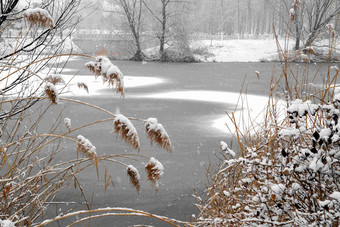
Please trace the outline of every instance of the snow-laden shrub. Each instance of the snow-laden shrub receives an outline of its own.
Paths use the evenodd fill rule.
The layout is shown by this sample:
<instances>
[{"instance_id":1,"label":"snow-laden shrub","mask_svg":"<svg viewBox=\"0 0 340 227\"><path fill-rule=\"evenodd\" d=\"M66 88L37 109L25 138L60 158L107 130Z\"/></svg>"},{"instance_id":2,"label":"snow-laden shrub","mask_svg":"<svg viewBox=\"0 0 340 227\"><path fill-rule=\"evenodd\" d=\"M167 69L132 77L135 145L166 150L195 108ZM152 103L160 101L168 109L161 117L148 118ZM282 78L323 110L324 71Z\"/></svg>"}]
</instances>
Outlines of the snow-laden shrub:
<instances>
[{"instance_id":1,"label":"snow-laden shrub","mask_svg":"<svg viewBox=\"0 0 340 227\"><path fill-rule=\"evenodd\" d=\"M212 173L205 200L198 196L200 214L197 219L197 225L208 226L339 226L340 222L340 95L336 82L339 71L329 62L328 67L328 73L323 77L320 71L315 75L313 80L308 79L308 65L303 68L303 76L294 74L290 52L281 50L280 55L282 59L282 70L276 78L274 73L269 90L268 106L264 112L263 122L258 123L252 122L247 130L241 131L236 122L233 134L239 149L234 151L223 141L220 145L224 160L215 174Z\"/></svg>"},{"instance_id":2,"label":"snow-laden shrub","mask_svg":"<svg viewBox=\"0 0 340 227\"><path fill-rule=\"evenodd\" d=\"M252 226L260 225L313 226L338 226L340 213L340 124L339 120L340 112L340 92L334 95L334 101L328 104L314 105L310 101L304 102L298 100L292 101L287 110L290 124L280 130L268 140L268 143L258 147L248 147L243 156L225 160L214 178L214 182L208 189L208 201L199 207L202 213L200 221L206 225L215 223L221 226L237 225ZM229 148L224 147L224 151L230 153Z\"/></svg>"}]
</instances>

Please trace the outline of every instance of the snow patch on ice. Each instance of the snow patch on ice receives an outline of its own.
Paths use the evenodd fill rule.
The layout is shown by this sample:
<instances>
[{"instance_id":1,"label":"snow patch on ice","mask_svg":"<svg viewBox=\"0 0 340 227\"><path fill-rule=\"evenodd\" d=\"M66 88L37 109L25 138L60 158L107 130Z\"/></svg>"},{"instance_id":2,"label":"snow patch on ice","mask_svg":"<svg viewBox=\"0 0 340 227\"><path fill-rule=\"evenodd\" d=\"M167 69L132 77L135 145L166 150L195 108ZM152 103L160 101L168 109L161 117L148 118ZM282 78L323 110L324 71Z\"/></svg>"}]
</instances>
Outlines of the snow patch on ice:
<instances>
[{"instance_id":1,"label":"snow patch on ice","mask_svg":"<svg viewBox=\"0 0 340 227\"><path fill-rule=\"evenodd\" d=\"M228 104L228 106L233 108L236 119L239 124L241 130L245 128L248 124L250 120L250 115L252 120L259 121L260 123L263 118L265 106L267 105L268 101L268 97L256 95L243 95L242 98L244 105L242 108L235 109L240 99L240 94L238 93L217 91L201 90L194 90L192 91L174 91L159 93L143 94L133 95L128 98L142 98L159 99L178 100L189 101L208 102L217 103ZM211 122L212 127L221 131L224 133L230 133L229 129L234 132L235 129L231 121L226 115L222 115ZM241 110L246 110L244 112ZM226 123L228 126L227 128Z\"/></svg>"}]
</instances>

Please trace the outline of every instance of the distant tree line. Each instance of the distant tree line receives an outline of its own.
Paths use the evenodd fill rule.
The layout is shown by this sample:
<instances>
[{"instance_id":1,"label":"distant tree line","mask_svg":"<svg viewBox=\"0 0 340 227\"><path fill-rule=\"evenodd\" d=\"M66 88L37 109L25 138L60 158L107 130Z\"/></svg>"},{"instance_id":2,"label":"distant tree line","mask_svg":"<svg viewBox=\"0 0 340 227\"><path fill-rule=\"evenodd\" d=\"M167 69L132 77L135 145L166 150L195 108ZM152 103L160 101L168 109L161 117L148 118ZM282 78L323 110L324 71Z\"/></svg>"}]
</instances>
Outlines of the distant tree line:
<instances>
[{"instance_id":1,"label":"distant tree line","mask_svg":"<svg viewBox=\"0 0 340 227\"><path fill-rule=\"evenodd\" d=\"M101 28L123 30L130 33L135 44L134 60L143 60L144 56L142 51L143 41L153 39L158 40L159 46L160 60L167 61L166 45L170 43L176 43L183 49L188 48L188 40L211 37L211 39L252 38L274 37L274 28L277 36L283 36L288 32L296 41L296 49L310 45L325 29L328 24L332 23L335 30L340 10L340 0L226 0L111 0L97 1L97 9L105 12L98 17L97 22L91 21L91 23L99 23ZM290 15L294 11L294 16Z\"/></svg>"}]
</instances>

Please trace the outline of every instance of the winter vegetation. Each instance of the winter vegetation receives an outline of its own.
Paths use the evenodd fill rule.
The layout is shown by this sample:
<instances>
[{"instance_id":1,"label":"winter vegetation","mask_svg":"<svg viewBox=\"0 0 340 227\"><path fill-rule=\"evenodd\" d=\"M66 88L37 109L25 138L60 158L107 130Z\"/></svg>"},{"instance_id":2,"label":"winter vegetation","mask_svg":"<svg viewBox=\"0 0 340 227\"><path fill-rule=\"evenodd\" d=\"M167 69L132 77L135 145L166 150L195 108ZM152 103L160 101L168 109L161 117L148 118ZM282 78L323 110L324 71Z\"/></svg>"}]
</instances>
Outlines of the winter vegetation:
<instances>
[{"instance_id":1,"label":"winter vegetation","mask_svg":"<svg viewBox=\"0 0 340 227\"><path fill-rule=\"evenodd\" d=\"M330 57L334 52L334 30L329 30L329 52L324 61L328 63L328 71L324 74L321 86L312 86L316 77L322 77L321 72L312 76L312 80L308 82L309 73L306 67L303 76L294 75L291 69L295 59L302 57L300 52L290 53L287 43L283 44L278 43L279 54L282 68L278 75L274 74L269 88L270 94L264 116L261 122L255 120L249 124L247 130L241 129L235 119L234 113L228 113L229 118L234 122L235 130L231 132L234 136L238 154L224 141L220 143L222 164L211 174L207 188L207 193L204 199L197 195L198 202L197 206L201 212L195 223L199 226L339 226L339 165L339 134L338 130L339 106L339 91L337 80L339 70L331 70ZM301 2L295 0L293 7L300 7ZM291 10L291 23L294 23L294 11ZM305 64L309 64L308 59Z\"/></svg>"},{"instance_id":2,"label":"winter vegetation","mask_svg":"<svg viewBox=\"0 0 340 227\"><path fill-rule=\"evenodd\" d=\"M73 19L71 16L78 6L77 1L64 1L61 16L52 10L59 1L51 2L35 8L24 7L21 11L14 10L18 1L9 1L5 4L1 3L1 10L5 9L1 17L14 16L13 20L23 20L22 36L17 37L17 43L13 43L11 52L5 51L1 57L1 131L1 156L1 173L0 186L2 191L0 201L0 224L5 227L22 226L43 226L59 220L69 218L70 222L74 224L104 216L141 216L152 217L170 223L174 223L178 221L136 210L124 208L105 208L97 210L90 209L90 205L78 178L83 171L96 171L98 179L103 178L105 182L103 186L106 190L113 182L111 175L107 170L104 163L108 163L121 166L125 171L133 188L140 192L142 178L134 165L139 162L147 163L144 168L147 174L147 179L157 192L159 188L158 182L164 172L163 164L154 157L146 157L139 154L116 153L103 156L103 151L97 150L95 146L91 141L91 137L81 135L77 132L89 126L105 123L112 124L113 132L129 145L139 152L141 148L137 131L132 122L136 123L145 124L145 132L151 143L155 143L171 153L171 143L168 134L156 118L144 119L127 117L121 114L116 114L92 104L76 100L65 98L61 95L71 83L58 74L50 74L54 64L52 60L60 61L60 57L78 55L73 53L43 51L50 45L50 37L54 34L61 35ZM94 73L93 77L101 77L104 83L124 97L125 86L123 73L107 58L103 56L94 57L83 55L78 56L93 59L84 66ZM50 204L54 202L57 195L70 185L74 185L74 190L81 195L88 211L75 211L51 217L47 210ZM93 122L85 122L79 125L72 126L70 118L62 118L62 112L52 117L50 109L57 105L65 105L66 102L85 106L90 111L97 111L105 113L108 118ZM64 152L73 152L73 159L64 161L60 159ZM90 214L87 218L76 221L75 217L83 214ZM77 87L89 91L85 83L78 82ZM10 19L6 17L4 31L12 23ZM39 38L35 39L28 36L32 31ZM91 213L105 212L105 214L91 216ZM65 149L66 144L72 144L74 148ZM62 49L63 41L54 47Z\"/></svg>"}]
</instances>

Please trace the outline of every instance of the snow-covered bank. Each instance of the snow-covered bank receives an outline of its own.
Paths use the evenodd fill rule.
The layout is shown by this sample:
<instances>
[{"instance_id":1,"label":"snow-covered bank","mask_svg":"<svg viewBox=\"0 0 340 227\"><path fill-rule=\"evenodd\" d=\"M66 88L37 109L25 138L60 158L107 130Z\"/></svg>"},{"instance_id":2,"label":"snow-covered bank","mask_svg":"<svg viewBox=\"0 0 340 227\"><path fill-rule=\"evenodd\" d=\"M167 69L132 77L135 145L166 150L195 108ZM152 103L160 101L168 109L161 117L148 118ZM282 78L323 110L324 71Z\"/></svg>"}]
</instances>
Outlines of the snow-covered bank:
<instances>
[{"instance_id":1,"label":"snow-covered bank","mask_svg":"<svg viewBox=\"0 0 340 227\"><path fill-rule=\"evenodd\" d=\"M237 39L235 40L205 40L195 41L191 43L191 48L194 53L194 57L198 60L204 62L250 62L273 61L279 61L278 52L278 48L276 39L264 39L260 40L246 39ZM314 53L307 57L309 62L322 62L329 54L329 48L330 44L328 39L321 39L315 41L312 46L312 49ZM303 50L298 53L294 50L295 42L294 40L290 40L288 44L289 48L289 56L294 59L297 54L297 61L303 61L307 59L303 58L304 54ZM336 40L332 45L332 60L338 61L336 56L340 54L339 44ZM279 42L280 48L284 49L286 45L285 40L280 39Z\"/></svg>"},{"instance_id":2,"label":"snow-covered bank","mask_svg":"<svg viewBox=\"0 0 340 227\"><path fill-rule=\"evenodd\" d=\"M275 39L258 40L242 39L236 40L206 40L196 41L192 43L191 48L194 49L200 49L205 48L208 54L205 56L199 55L195 55L196 58L202 61L207 62L259 62L263 60L270 60L274 58L277 54L277 47Z\"/></svg>"}]
</instances>

